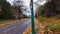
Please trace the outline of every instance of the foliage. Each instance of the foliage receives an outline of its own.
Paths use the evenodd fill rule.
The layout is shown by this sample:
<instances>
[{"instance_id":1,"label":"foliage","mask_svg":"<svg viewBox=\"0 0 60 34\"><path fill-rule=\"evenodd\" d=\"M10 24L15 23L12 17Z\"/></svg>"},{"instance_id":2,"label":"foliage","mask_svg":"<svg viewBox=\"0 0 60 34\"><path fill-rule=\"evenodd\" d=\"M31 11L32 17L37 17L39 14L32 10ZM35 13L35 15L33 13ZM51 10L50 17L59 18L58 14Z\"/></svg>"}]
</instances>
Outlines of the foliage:
<instances>
[{"instance_id":1,"label":"foliage","mask_svg":"<svg viewBox=\"0 0 60 34\"><path fill-rule=\"evenodd\" d=\"M0 5L0 7L0 13L2 10Z\"/></svg>"},{"instance_id":2,"label":"foliage","mask_svg":"<svg viewBox=\"0 0 60 34\"><path fill-rule=\"evenodd\" d=\"M38 8L36 15L37 16L41 16L41 15L45 17L49 17L54 16L60 13L60 0L48 0L48 2L47 2L42 6ZM42 7L43 9L40 8Z\"/></svg>"},{"instance_id":3,"label":"foliage","mask_svg":"<svg viewBox=\"0 0 60 34\"><path fill-rule=\"evenodd\" d=\"M60 23L56 23L55 22L51 23L51 25L48 25L47 28L48 28L52 31L55 32L59 30L60 30Z\"/></svg>"},{"instance_id":4,"label":"foliage","mask_svg":"<svg viewBox=\"0 0 60 34\"><path fill-rule=\"evenodd\" d=\"M52 16L56 15L60 13L60 9L59 11L60 7L60 0L50 0L50 2L48 1L45 5L45 16Z\"/></svg>"},{"instance_id":5,"label":"foliage","mask_svg":"<svg viewBox=\"0 0 60 34\"><path fill-rule=\"evenodd\" d=\"M2 12L1 6L0 5L0 15Z\"/></svg>"},{"instance_id":6,"label":"foliage","mask_svg":"<svg viewBox=\"0 0 60 34\"><path fill-rule=\"evenodd\" d=\"M24 15L24 18L30 18L28 16Z\"/></svg>"},{"instance_id":7,"label":"foliage","mask_svg":"<svg viewBox=\"0 0 60 34\"><path fill-rule=\"evenodd\" d=\"M0 18L3 19L9 19L11 16L11 5L5 0L0 0L0 4L2 11L1 15L0 13Z\"/></svg>"},{"instance_id":8,"label":"foliage","mask_svg":"<svg viewBox=\"0 0 60 34\"><path fill-rule=\"evenodd\" d=\"M35 17L38 17L44 9L43 6L39 6L41 7L38 7L37 12L35 15Z\"/></svg>"},{"instance_id":9,"label":"foliage","mask_svg":"<svg viewBox=\"0 0 60 34\"><path fill-rule=\"evenodd\" d=\"M60 19L60 14L55 17L58 19Z\"/></svg>"},{"instance_id":10,"label":"foliage","mask_svg":"<svg viewBox=\"0 0 60 34\"><path fill-rule=\"evenodd\" d=\"M47 19L41 16L40 16L36 18L40 21L45 21Z\"/></svg>"}]
</instances>

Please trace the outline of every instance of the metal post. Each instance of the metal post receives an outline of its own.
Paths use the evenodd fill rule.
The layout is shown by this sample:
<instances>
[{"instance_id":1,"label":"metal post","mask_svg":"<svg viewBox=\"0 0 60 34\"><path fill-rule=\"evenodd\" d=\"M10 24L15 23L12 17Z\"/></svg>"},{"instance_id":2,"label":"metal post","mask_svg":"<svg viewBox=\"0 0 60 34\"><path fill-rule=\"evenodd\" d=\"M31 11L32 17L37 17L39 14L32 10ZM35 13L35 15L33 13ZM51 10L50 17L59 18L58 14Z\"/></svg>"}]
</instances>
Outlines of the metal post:
<instances>
[{"instance_id":1,"label":"metal post","mask_svg":"<svg viewBox=\"0 0 60 34\"><path fill-rule=\"evenodd\" d=\"M31 7L30 5L31 11L31 20L32 30L32 34L35 34L34 23L34 17L33 6L33 0L31 0Z\"/></svg>"}]
</instances>

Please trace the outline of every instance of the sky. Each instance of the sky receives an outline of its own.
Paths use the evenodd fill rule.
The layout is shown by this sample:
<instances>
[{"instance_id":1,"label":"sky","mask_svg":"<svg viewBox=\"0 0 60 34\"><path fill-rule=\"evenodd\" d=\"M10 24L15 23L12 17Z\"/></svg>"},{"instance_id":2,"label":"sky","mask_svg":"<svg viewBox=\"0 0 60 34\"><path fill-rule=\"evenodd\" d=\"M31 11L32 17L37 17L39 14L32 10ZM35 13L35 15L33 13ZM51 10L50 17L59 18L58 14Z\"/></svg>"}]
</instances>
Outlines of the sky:
<instances>
[{"instance_id":1,"label":"sky","mask_svg":"<svg viewBox=\"0 0 60 34\"><path fill-rule=\"evenodd\" d=\"M29 1L31 0L22 0L26 3L23 3L27 6L28 6L29 9L30 7L29 3L31 3ZM15 0L6 0L12 5L13 5L13 1ZM38 6L39 4L42 5L47 1L42 1L44 2L38 2ZM34 7L34 10L36 10L36 4ZM36 2L38 0L33 0L33 2ZM27 13L28 14L30 15L32 13ZM25 13L26 15L26 11Z\"/></svg>"},{"instance_id":2,"label":"sky","mask_svg":"<svg viewBox=\"0 0 60 34\"><path fill-rule=\"evenodd\" d=\"M15 0L6 0L10 3L13 4L13 1Z\"/></svg>"},{"instance_id":3,"label":"sky","mask_svg":"<svg viewBox=\"0 0 60 34\"><path fill-rule=\"evenodd\" d=\"M7 0L9 3L13 4L13 2L14 0ZM24 0L24 1L28 1L28 0ZM36 0L34 0L34 3ZM29 0L30 1L30 0Z\"/></svg>"},{"instance_id":4,"label":"sky","mask_svg":"<svg viewBox=\"0 0 60 34\"><path fill-rule=\"evenodd\" d=\"M22 0L26 2L24 4L29 7L30 7L29 3L31 3L29 1L31 0ZM6 0L12 5L13 5L13 1L15 0ZM30 15L31 14L27 13L28 14ZM35 2L36 0L33 1ZM26 12L24 12L25 13L26 15Z\"/></svg>"}]
</instances>

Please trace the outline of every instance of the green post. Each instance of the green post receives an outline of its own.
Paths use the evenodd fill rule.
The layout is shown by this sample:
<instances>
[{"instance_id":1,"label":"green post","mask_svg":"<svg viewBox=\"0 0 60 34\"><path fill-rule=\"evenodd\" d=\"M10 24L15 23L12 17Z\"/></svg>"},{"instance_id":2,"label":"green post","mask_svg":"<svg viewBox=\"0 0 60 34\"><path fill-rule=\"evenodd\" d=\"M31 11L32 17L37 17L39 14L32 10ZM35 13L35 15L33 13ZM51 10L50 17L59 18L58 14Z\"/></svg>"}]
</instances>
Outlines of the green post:
<instances>
[{"instance_id":1,"label":"green post","mask_svg":"<svg viewBox=\"0 0 60 34\"><path fill-rule=\"evenodd\" d=\"M31 0L31 20L32 30L32 34L35 34L34 22L34 16L33 5L33 0Z\"/></svg>"}]
</instances>

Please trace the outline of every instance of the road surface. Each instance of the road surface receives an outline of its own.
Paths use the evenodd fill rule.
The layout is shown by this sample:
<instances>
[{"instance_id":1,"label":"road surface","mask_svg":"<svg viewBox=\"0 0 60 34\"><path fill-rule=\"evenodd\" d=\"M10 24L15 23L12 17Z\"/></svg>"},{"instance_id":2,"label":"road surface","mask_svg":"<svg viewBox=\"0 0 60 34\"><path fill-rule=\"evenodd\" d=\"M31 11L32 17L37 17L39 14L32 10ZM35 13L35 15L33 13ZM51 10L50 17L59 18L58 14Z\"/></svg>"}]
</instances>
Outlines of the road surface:
<instances>
[{"instance_id":1,"label":"road surface","mask_svg":"<svg viewBox=\"0 0 60 34\"><path fill-rule=\"evenodd\" d=\"M25 19L20 22L20 23L12 25L9 26L4 28L0 28L0 34L22 34L22 31L23 33L30 24L31 26L31 20L29 19Z\"/></svg>"}]
</instances>

